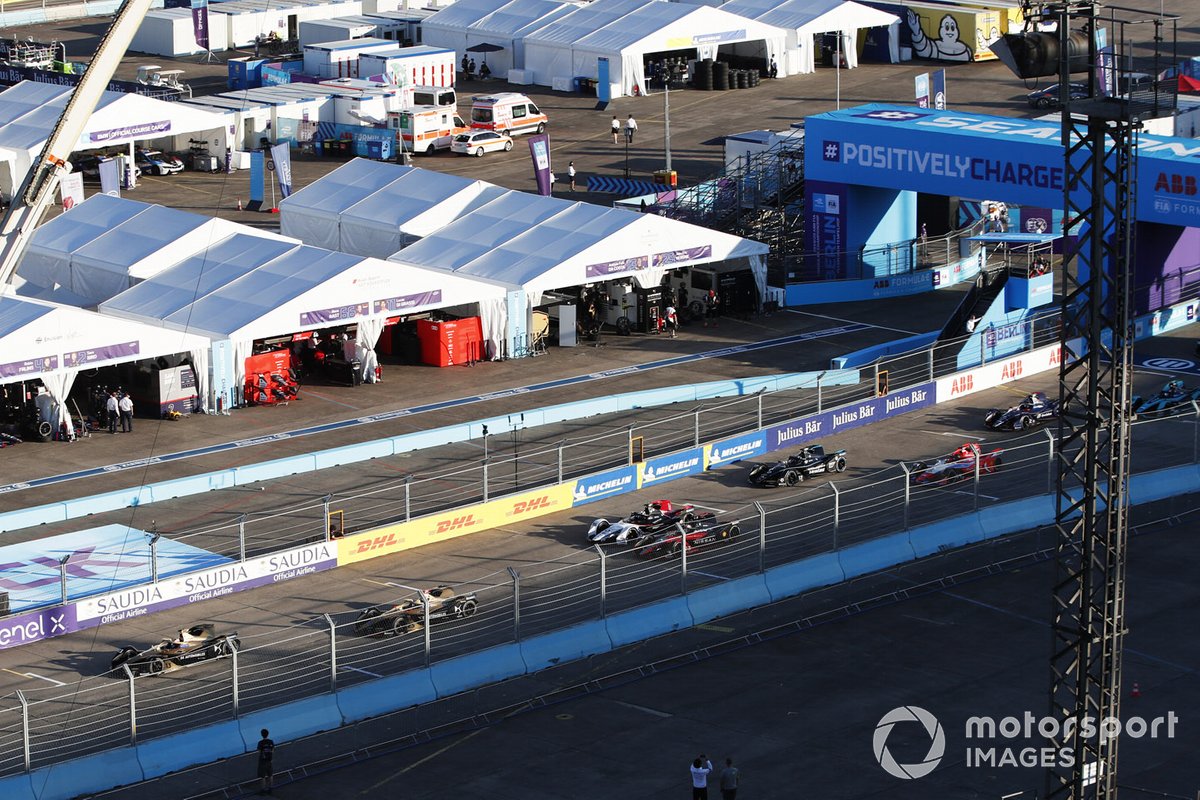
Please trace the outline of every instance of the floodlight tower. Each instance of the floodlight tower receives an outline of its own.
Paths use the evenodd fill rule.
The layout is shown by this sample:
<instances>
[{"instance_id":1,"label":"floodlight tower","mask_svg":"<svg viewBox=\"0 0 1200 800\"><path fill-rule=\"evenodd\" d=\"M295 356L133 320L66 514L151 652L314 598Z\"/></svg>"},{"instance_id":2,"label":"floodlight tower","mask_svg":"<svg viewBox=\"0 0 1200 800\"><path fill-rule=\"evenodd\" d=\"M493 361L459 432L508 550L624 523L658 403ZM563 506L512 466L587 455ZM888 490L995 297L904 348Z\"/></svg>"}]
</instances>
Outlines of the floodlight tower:
<instances>
[{"instance_id":1,"label":"floodlight tower","mask_svg":"<svg viewBox=\"0 0 1200 800\"><path fill-rule=\"evenodd\" d=\"M1050 713L1061 724L1050 744L1075 756L1069 767L1060 758L1047 770L1045 798L1111 800L1116 797L1118 740L1083 735L1082 719L1119 718L1124 617L1133 330L1131 314L1137 137L1144 118L1174 111L1173 95L1156 77L1165 66L1164 28L1170 28L1173 55L1175 18L1112 6L1104 10L1095 2L1066 2L1025 6L1026 32L1006 35L991 48L1021 78L1058 76L1062 111L1061 140L1065 151L1063 232L1077 238L1064 252L1060 286L1061 311L1059 389L1062 412L1058 433L1058 474L1056 484L1057 573L1053 589ZM1078 73L1087 73L1088 99L1071 101L1069 83ZM1135 65L1152 69L1150 85L1131 90L1129 77ZM1135 54L1129 33L1152 33L1149 56Z\"/></svg>"}]
</instances>

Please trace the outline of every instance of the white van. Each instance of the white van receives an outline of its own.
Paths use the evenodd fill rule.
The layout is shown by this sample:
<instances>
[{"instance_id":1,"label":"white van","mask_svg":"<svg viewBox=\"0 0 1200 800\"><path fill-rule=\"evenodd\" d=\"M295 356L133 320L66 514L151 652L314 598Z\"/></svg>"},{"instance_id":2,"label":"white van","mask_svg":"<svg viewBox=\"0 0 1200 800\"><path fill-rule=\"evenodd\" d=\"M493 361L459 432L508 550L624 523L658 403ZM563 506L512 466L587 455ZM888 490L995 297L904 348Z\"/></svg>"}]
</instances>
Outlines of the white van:
<instances>
[{"instance_id":1,"label":"white van","mask_svg":"<svg viewBox=\"0 0 1200 800\"><path fill-rule=\"evenodd\" d=\"M543 133L548 123L548 117L524 94L510 92L493 95L473 97L473 105L471 113L471 128L492 130L510 135L525 133Z\"/></svg>"},{"instance_id":2,"label":"white van","mask_svg":"<svg viewBox=\"0 0 1200 800\"><path fill-rule=\"evenodd\" d=\"M457 101L455 90L451 87L417 86L413 88L413 106L456 107Z\"/></svg>"},{"instance_id":3,"label":"white van","mask_svg":"<svg viewBox=\"0 0 1200 800\"><path fill-rule=\"evenodd\" d=\"M388 113L388 126L397 136L397 145L410 152L432 154L438 150L449 149L453 138L457 135L471 130L458 115L454 107L417 106L412 109Z\"/></svg>"}]
</instances>

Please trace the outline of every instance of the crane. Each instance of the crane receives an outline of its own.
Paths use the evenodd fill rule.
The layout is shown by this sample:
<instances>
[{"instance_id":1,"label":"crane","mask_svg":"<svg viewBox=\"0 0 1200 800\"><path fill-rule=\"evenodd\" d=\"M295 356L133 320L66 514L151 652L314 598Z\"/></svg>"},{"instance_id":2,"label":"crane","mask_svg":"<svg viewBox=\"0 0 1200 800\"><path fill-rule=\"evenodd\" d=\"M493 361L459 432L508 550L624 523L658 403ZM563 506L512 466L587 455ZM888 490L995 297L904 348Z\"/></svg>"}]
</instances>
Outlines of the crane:
<instances>
[{"instance_id":1,"label":"crane","mask_svg":"<svg viewBox=\"0 0 1200 800\"><path fill-rule=\"evenodd\" d=\"M0 291L9 284L28 240L52 199L61 177L70 172L69 157L153 0L125 0L104 35L88 68L70 96L65 107L32 167L17 190L0 226Z\"/></svg>"}]
</instances>

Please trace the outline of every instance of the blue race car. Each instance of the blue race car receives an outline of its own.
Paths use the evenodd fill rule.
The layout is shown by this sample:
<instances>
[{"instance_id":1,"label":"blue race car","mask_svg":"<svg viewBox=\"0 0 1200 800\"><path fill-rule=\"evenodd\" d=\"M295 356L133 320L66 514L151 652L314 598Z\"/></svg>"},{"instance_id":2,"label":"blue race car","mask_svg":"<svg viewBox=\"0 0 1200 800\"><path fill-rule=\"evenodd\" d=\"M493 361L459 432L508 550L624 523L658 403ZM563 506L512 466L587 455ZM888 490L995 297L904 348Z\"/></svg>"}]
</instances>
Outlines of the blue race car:
<instances>
[{"instance_id":1,"label":"blue race car","mask_svg":"<svg viewBox=\"0 0 1200 800\"><path fill-rule=\"evenodd\" d=\"M1135 415L1147 415L1166 414L1186 411L1192 409L1192 400L1200 400L1200 387L1189 390L1181 379L1174 379L1165 383L1157 393L1145 398L1135 395L1132 399L1131 406Z\"/></svg>"}]
</instances>

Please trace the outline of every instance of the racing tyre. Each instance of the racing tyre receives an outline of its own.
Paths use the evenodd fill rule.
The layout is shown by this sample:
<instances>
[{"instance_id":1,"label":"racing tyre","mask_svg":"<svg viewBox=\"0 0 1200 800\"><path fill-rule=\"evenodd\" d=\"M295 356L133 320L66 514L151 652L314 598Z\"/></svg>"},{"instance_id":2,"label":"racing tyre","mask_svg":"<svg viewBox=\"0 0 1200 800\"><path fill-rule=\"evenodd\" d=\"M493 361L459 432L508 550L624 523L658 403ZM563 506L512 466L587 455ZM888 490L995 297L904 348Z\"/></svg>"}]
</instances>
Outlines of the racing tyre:
<instances>
[{"instance_id":1,"label":"racing tyre","mask_svg":"<svg viewBox=\"0 0 1200 800\"><path fill-rule=\"evenodd\" d=\"M800 483L802 479L799 473L794 471L788 471L784 477L784 483L788 486L794 486Z\"/></svg>"},{"instance_id":2,"label":"racing tyre","mask_svg":"<svg viewBox=\"0 0 1200 800\"><path fill-rule=\"evenodd\" d=\"M154 675L160 675L166 670L166 662L161 658L152 658L145 664L145 674Z\"/></svg>"},{"instance_id":3,"label":"racing tyre","mask_svg":"<svg viewBox=\"0 0 1200 800\"><path fill-rule=\"evenodd\" d=\"M839 456L833 461L832 470L837 473L841 473L845 471L847 467L847 460L843 457Z\"/></svg>"},{"instance_id":4,"label":"racing tyre","mask_svg":"<svg viewBox=\"0 0 1200 800\"><path fill-rule=\"evenodd\" d=\"M470 599L463 601L459 607L458 612L458 616L463 619L473 617L477 610L477 601Z\"/></svg>"},{"instance_id":5,"label":"racing tyre","mask_svg":"<svg viewBox=\"0 0 1200 800\"><path fill-rule=\"evenodd\" d=\"M481 145L481 147L477 148L474 154L477 157L482 157L485 153L484 149Z\"/></svg>"},{"instance_id":6,"label":"racing tyre","mask_svg":"<svg viewBox=\"0 0 1200 800\"><path fill-rule=\"evenodd\" d=\"M749 479L752 484L758 484L760 480L760 477L765 470L766 469L764 465L759 465L752 469L749 475Z\"/></svg>"},{"instance_id":7,"label":"racing tyre","mask_svg":"<svg viewBox=\"0 0 1200 800\"><path fill-rule=\"evenodd\" d=\"M354 630L356 634L367 634L371 633L374 627L373 620L381 615L381 611L376 607L370 607L362 611L354 624Z\"/></svg>"},{"instance_id":8,"label":"racing tyre","mask_svg":"<svg viewBox=\"0 0 1200 800\"><path fill-rule=\"evenodd\" d=\"M118 669L125 663L138 655L137 649L131 646L125 646L118 651L111 661L111 665L114 670Z\"/></svg>"},{"instance_id":9,"label":"racing tyre","mask_svg":"<svg viewBox=\"0 0 1200 800\"><path fill-rule=\"evenodd\" d=\"M623 316L616 321L615 326L618 333L623 336L630 335L632 326L630 320L626 317Z\"/></svg>"},{"instance_id":10,"label":"racing tyre","mask_svg":"<svg viewBox=\"0 0 1200 800\"><path fill-rule=\"evenodd\" d=\"M38 423L36 431L38 438L42 441L50 441L53 431L53 427L49 421L42 421Z\"/></svg>"},{"instance_id":11,"label":"racing tyre","mask_svg":"<svg viewBox=\"0 0 1200 800\"><path fill-rule=\"evenodd\" d=\"M401 636L412 631L417 629L417 625L409 621L404 615L399 615L392 623L390 629L391 634L395 636Z\"/></svg>"},{"instance_id":12,"label":"racing tyre","mask_svg":"<svg viewBox=\"0 0 1200 800\"><path fill-rule=\"evenodd\" d=\"M1017 429L1025 431L1032 430L1038 426L1038 422L1037 418L1031 415L1021 416L1018 424Z\"/></svg>"},{"instance_id":13,"label":"racing tyre","mask_svg":"<svg viewBox=\"0 0 1200 800\"><path fill-rule=\"evenodd\" d=\"M513 147L513 143L510 138L510 140L505 143L504 150L507 151L511 151Z\"/></svg>"},{"instance_id":14,"label":"racing tyre","mask_svg":"<svg viewBox=\"0 0 1200 800\"><path fill-rule=\"evenodd\" d=\"M680 557L682 550L680 542L674 542L669 546L667 553L668 557L675 558Z\"/></svg>"},{"instance_id":15,"label":"racing tyre","mask_svg":"<svg viewBox=\"0 0 1200 800\"><path fill-rule=\"evenodd\" d=\"M536 134L541 134L545 132L546 128L545 123L539 123L536 130Z\"/></svg>"},{"instance_id":16,"label":"racing tyre","mask_svg":"<svg viewBox=\"0 0 1200 800\"><path fill-rule=\"evenodd\" d=\"M994 459L991 467L988 471L992 473L998 472L1002 463L1002 459L998 454Z\"/></svg>"},{"instance_id":17,"label":"racing tyre","mask_svg":"<svg viewBox=\"0 0 1200 800\"><path fill-rule=\"evenodd\" d=\"M740 526L734 525L729 528L727 540L730 544L731 543L740 536L741 532L740 530Z\"/></svg>"},{"instance_id":18,"label":"racing tyre","mask_svg":"<svg viewBox=\"0 0 1200 800\"><path fill-rule=\"evenodd\" d=\"M991 410L986 415L984 420L986 427L992 427L995 420L999 417L1001 412L998 410Z\"/></svg>"},{"instance_id":19,"label":"racing tyre","mask_svg":"<svg viewBox=\"0 0 1200 800\"><path fill-rule=\"evenodd\" d=\"M236 637L231 637L226 639L221 648L223 656L232 656L237 651L241 649L240 640Z\"/></svg>"}]
</instances>

